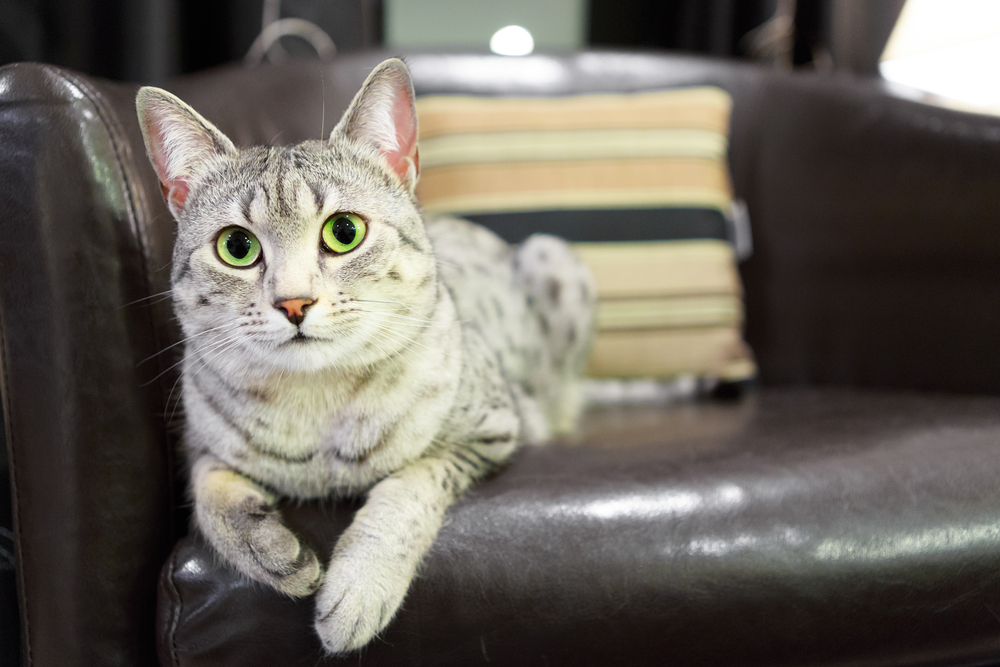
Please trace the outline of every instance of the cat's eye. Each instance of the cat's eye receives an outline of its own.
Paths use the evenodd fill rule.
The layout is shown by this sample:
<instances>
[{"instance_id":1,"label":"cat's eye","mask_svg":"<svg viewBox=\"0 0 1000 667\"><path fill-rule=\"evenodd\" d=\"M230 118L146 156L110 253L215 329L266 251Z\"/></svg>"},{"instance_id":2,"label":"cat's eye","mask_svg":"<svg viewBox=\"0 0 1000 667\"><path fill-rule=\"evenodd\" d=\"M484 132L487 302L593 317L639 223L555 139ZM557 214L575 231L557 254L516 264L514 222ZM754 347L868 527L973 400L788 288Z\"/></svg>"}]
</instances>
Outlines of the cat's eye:
<instances>
[{"instance_id":1,"label":"cat's eye","mask_svg":"<svg viewBox=\"0 0 1000 667\"><path fill-rule=\"evenodd\" d=\"M335 253L346 253L357 247L366 236L366 225L362 218L356 214L348 212L341 212L334 215L325 222L322 231L321 236L324 247L328 250Z\"/></svg>"},{"instance_id":2,"label":"cat's eye","mask_svg":"<svg viewBox=\"0 0 1000 667\"><path fill-rule=\"evenodd\" d=\"M221 261L231 266L239 268L247 268L255 264L261 255L261 245L257 238L249 231L237 226L232 226L222 230L217 239L216 244L217 254Z\"/></svg>"}]
</instances>

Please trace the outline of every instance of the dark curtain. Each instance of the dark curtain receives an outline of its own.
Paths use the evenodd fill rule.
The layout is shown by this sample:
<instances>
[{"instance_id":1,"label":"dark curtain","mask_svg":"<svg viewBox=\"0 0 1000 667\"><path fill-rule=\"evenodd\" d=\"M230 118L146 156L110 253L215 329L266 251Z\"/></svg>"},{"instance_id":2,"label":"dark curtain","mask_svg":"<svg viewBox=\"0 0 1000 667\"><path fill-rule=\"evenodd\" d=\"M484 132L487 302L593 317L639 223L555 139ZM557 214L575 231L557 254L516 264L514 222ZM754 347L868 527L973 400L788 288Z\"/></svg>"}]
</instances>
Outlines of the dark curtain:
<instances>
[{"instance_id":1,"label":"dark curtain","mask_svg":"<svg viewBox=\"0 0 1000 667\"><path fill-rule=\"evenodd\" d=\"M178 25L182 0L4 0L0 6L0 57L3 63L17 61L39 61L61 65L95 75L128 80L158 80L177 71L180 57Z\"/></svg>"},{"instance_id":2,"label":"dark curtain","mask_svg":"<svg viewBox=\"0 0 1000 667\"><path fill-rule=\"evenodd\" d=\"M172 76L242 59L261 28L263 0L0 0L0 64L18 61L41 61L116 80L155 83ZM794 26L788 35L789 65L845 69L874 75L879 57L904 0L650 0L590 0L588 44L598 47L665 49L734 58L762 58L748 34L775 16L780 6L794 5ZM376 46L381 42L381 0L282 0L282 15L308 19L326 30L341 53ZM286 39L282 42L294 53L295 41Z\"/></svg>"},{"instance_id":3,"label":"dark curtain","mask_svg":"<svg viewBox=\"0 0 1000 667\"><path fill-rule=\"evenodd\" d=\"M243 58L261 29L263 0L0 0L0 64L21 61L47 62L101 77L135 82L154 83L177 74L196 71ZM377 45L380 40L380 3L370 0L283 0L281 16L295 16L315 22L331 36L341 53Z\"/></svg>"},{"instance_id":4,"label":"dark curtain","mask_svg":"<svg viewBox=\"0 0 1000 667\"><path fill-rule=\"evenodd\" d=\"M738 43L745 34L768 19L776 9L776 0L670 0L623 2L619 0L591 0L589 43L599 46L632 47L664 49L702 53L725 57L739 56L743 55Z\"/></svg>"},{"instance_id":5,"label":"dark curtain","mask_svg":"<svg viewBox=\"0 0 1000 667\"><path fill-rule=\"evenodd\" d=\"M755 51L751 33L776 15L779 9L792 9L793 23L787 35L790 66L812 66L822 69L844 69L866 74L876 74L878 60L905 0L798 0L794 2L775 0L591 0L589 42L594 46L655 48L698 53L721 57L750 58L761 57Z\"/></svg>"}]
</instances>

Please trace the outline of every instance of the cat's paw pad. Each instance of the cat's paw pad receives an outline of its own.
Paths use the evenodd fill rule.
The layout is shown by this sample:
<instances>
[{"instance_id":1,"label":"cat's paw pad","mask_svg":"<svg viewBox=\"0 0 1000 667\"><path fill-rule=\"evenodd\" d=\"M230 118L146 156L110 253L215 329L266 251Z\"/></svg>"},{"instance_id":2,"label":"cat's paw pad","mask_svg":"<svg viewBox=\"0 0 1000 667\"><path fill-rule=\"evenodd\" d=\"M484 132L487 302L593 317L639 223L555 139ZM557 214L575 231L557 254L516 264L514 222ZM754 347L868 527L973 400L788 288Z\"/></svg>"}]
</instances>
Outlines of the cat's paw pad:
<instances>
[{"instance_id":1,"label":"cat's paw pad","mask_svg":"<svg viewBox=\"0 0 1000 667\"><path fill-rule=\"evenodd\" d=\"M247 552L252 562L252 576L286 594L297 597L310 595L317 590L322 582L323 572L318 558L313 550L301 542L297 536L284 525L276 508L270 504L250 501L235 510L241 513L240 521L243 525Z\"/></svg>"},{"instance_id":2,"label":"cat's paw pad","mask_svg":"<svg viewBox=\"0 0 1000 667\"><path fill-rule=\"evenodd\" d=\"M408 581L396 581L394 577L379 576L372 568L353 568L348 566L348 562L333 563L317 598L315 628L326 650L332 654L343 654L363 647L388 625L400 606L408 588Z\"/></svg>"}]
</instances>

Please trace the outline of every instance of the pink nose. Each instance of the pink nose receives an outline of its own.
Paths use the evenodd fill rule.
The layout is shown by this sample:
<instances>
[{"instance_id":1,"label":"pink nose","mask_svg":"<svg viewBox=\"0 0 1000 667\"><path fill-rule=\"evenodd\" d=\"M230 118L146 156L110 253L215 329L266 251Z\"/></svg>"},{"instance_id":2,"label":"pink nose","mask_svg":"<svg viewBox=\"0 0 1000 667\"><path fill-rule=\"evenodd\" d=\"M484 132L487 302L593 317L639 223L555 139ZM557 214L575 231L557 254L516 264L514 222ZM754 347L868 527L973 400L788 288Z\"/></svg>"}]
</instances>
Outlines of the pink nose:
<instances>
[{"instance_id":1,"label":"pink nose","mask_svg":"<svg viewBox=\"0 0 1000 667\"><path fill-rule=\"evenodd\" d=\"M283 311L290 322L298 326L304 319L306 309L314 303L315 299L305 298L294 298L277 301L274 305L276 308Z\"/></svg>"}]
</instances>

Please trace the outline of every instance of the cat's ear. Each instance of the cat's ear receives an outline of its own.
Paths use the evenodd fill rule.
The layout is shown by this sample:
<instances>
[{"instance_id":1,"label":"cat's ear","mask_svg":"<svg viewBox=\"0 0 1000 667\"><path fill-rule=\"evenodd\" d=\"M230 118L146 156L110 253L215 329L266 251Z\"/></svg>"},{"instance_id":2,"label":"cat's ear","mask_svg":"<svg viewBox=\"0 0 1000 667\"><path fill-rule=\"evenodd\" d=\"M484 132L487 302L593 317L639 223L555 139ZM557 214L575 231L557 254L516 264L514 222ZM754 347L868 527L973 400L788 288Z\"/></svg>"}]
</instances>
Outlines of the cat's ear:
<instances>
[{"instance_id":1,"label":"cat's ear","mask_svg":"<svg viewBox=\"0 0 1000 667\"><path fill-rule=\"evenodd\" d=\"M391 59L383 62L370 74L340 121L331 134L331 142L339 135L371 145L384 157L392 170L411 191L415 188L419 171L419 159L417 143L418 130L413 87L407 66L400 59Z\"/></svg>"},{"instance_id":2,"label":"cat's ear","mask_svg":"<svg viewBox=\"0 0 1000 667\"><path fill-rule=\"evenodd\" d=\"M139 90L136 100L137 113L147 152L159 179L164 197L172 213L177 217L183 209L189 192L192 175L208 160L217 155L235 156L237 151L233 144L226 136L180 99L164 90L151 87L144 87Z\"/></svg>"}]
</instances>

